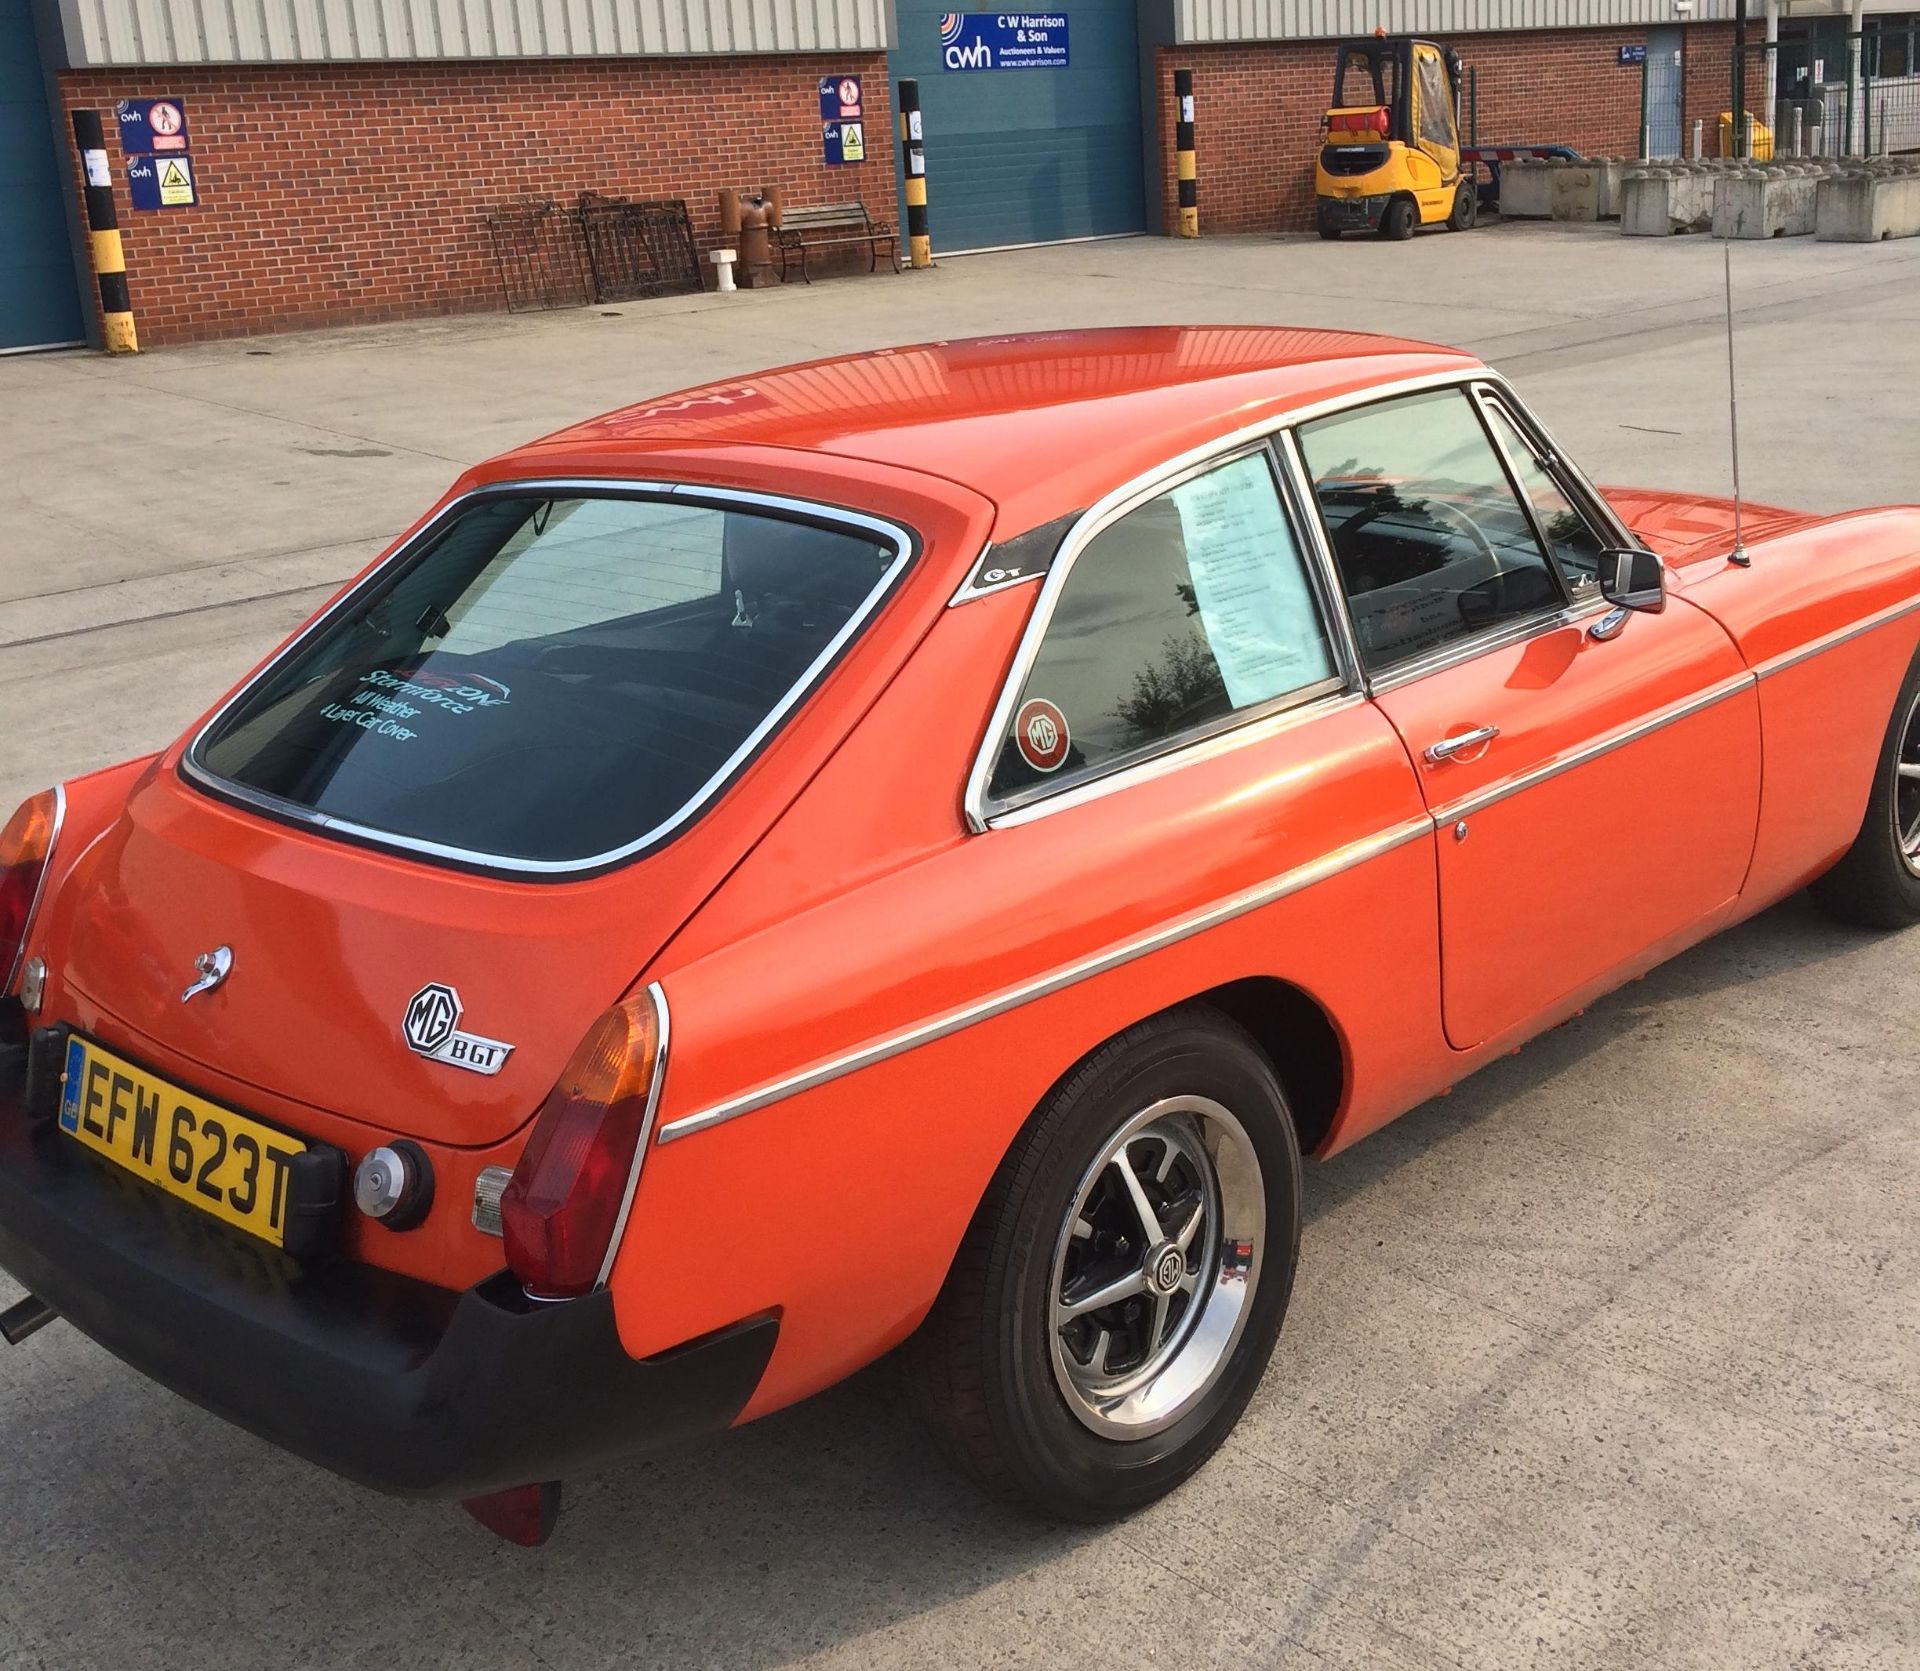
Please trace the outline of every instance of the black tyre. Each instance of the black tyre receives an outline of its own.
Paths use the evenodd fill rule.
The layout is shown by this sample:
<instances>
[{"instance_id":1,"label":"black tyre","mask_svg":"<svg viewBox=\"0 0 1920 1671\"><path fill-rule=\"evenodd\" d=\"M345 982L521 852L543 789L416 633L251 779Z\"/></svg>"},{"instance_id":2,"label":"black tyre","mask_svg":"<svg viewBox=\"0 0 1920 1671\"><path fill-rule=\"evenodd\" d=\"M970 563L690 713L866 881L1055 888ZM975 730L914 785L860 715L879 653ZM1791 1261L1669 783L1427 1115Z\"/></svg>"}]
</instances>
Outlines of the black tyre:
<instances>
[{"instance_id":1,"label":"black tyre","mask_svg":"<svg viewBox=\"0 0 1920 1671\"><path fill-rule=\"evenodd\" d=\"M1401 241L1411 238L1418 222L1418 212L1414 200L1409 197L1400 197L1388 204L1382 214L1379 230L1380 236L1390 240Z\"/></svg>"},{"instance_id":2,"label":"black tyre","mask_svg":"<svg viewBox=\"0 0 1920 1671\"><path fill-rule=\"evenodd\" d=\"M1293 1124L1272 1066L1243 1030L1219 1013L1196 1004L1137 1025L1092 1054L1036 1111L995 1174L963 1242L940 1298L907 1352L907 1378L916 1402L952 1461L987 1489L1061 1519L1096 1521L1127 1514L1173 1489L1204 1463L1235 1425L1269 1360L1290 1296L1300 1236L1300 1158Z\"/></svg>"},{"instance_id":3,"label":"black tyre","mask_svg":"<svg viewBox=\"0 0 1920 1671\"><path fill-rule=\"evenodd\" d=\"M1475 223L1477 215L1477 187L1472 179L1461 180L1456 192L1454 202L1446 224L1449 231L1462 231L1470 229Z\"/></svg>"},{"instance_id":4,"label":"black tyre","mask_svg":"<svg viewBox=\"0 0 1920 1671\"><path fill-rule=\"evenodd\" d=\"M1340 238L1342 229L1321 220L1316 223L1316 231L1321 240L1334 241Z\"/></svg>"},{"instance_id":5,"label":"black tyre","mask_svg":"<svg viewBox=\"0 0 1920 1671\"><path fill-rule=\"evenodd\" d=\"M1864 819L1854 843L1833 868L1812 885L1816 901L1839 919L1871 928L1898 929L1920 922L1920 656L1916 656L1903 682L1888 725Z\"/></svg>"}]
</instances>

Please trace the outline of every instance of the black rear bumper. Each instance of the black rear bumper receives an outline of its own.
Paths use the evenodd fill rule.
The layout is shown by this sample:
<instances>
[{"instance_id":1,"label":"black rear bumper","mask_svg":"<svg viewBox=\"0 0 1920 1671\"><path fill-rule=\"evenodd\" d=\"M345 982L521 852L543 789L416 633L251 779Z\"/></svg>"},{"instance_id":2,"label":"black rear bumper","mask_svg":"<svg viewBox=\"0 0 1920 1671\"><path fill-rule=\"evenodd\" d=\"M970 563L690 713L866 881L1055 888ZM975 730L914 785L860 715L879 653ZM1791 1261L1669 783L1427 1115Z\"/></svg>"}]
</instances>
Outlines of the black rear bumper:
<instances>
[{"instance_id":1,"label":"black rear bumper","mask_svg":"<svg viewBox=\"0 0 1920 1671\"><path fill-rule=\"evenodd\" d=\"M730 1426L759 1382L779 1331L776 1316L755 1317L651 1359L633 1360L621 1346L607 1292L557 1304L530 1302L505 1271L461 1294L345 1260L309 1268L229 1231L88 1153L45 1120L28 1121L15 1079L0 1085L0 1267L113 1354L167 1387L267 1440L352 1480L397 1495L456 1498L576 1475Z\"/></svg>"}]
</instances>

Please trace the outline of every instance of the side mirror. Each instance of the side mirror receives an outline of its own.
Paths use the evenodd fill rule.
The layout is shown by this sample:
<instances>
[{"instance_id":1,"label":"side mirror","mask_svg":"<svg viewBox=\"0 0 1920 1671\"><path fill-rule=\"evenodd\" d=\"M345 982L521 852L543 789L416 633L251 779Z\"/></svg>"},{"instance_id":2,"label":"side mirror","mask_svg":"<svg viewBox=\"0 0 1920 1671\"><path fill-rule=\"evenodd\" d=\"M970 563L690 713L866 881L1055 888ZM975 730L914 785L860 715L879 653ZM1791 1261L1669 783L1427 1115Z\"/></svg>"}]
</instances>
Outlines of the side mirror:
<instances>
[{"instance_id":1,"label":"side mirror","mask_svg":"<svg viewBox=\"0 0 1920 1671\"><path fill-rule=\"evenodd\" d=\"M1661 559L1653 552L1640 549L1608 549L1599 554L1598 581L1603 598L1616 609L1660 613L1666 606L1666 571Z\"/></svg>"}]
</instances>

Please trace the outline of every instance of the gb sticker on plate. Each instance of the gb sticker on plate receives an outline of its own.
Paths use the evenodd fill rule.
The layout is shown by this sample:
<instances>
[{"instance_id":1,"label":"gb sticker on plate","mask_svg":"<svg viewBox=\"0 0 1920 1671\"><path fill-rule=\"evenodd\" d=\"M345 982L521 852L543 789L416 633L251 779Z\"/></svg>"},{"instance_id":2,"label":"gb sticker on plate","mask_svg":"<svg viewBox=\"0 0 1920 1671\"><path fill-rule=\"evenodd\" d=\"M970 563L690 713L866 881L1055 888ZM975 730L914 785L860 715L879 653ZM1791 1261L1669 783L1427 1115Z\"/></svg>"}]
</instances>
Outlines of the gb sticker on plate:
<instances>
[{"instance_id":1,"label":"gb sticker on plate","mask_svg":"<svg viewBox=\"0 0 1920 1671\"><path fill-rule=\"evenodd\" d=\"M427 1058L484 1075L498 1074L514 1046L457 1030L463 1007L457 991L444 983L433 982L423 987L407 1004L402 1031L408 1046Z\"/></svg>"}]
</instances>

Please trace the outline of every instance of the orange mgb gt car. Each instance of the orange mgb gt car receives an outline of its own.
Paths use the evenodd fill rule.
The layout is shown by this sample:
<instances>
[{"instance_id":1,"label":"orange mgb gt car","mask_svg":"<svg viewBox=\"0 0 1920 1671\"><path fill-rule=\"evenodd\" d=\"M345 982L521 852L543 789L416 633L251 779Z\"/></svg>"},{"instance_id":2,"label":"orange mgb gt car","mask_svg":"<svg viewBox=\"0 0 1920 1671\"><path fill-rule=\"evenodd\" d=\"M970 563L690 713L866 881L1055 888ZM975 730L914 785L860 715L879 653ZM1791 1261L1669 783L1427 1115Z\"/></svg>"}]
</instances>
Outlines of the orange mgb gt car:
<instances>
[{"instance_id":1,"label":"orange mgb gt car","mask_svg":"<svg viewBox=\"0 0 1920 1671\"><path fill-rule=\"evenodd\" d=\"M1920 918L1920 510L1802 516L1709 498L1593 488L1498 376L1461 352L1385 338L1272 329L1165 328L944 343L812 363L614 413L482 465L171 748L33 796L0 839L0 1263L28 1292L4 1316L9 1339L61 1316L157 1381L314 1462L391 1493L453 1498L525 1542L551 1531L562 1479L787 1406L905 1343L906 1375L945 1448L983 1484L1065 1518L1119 1515L1170 1490L1222 1443L1270 1360L1296 1274L1304 1155L1327 1156L1661 959L1807 884L1846 918L1891 929Z\"/></svg>"}]
</instances>

